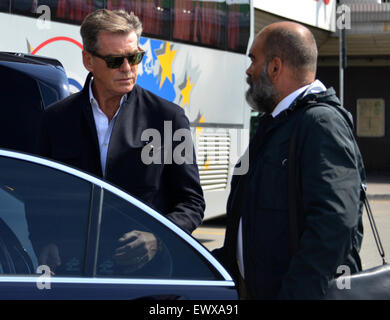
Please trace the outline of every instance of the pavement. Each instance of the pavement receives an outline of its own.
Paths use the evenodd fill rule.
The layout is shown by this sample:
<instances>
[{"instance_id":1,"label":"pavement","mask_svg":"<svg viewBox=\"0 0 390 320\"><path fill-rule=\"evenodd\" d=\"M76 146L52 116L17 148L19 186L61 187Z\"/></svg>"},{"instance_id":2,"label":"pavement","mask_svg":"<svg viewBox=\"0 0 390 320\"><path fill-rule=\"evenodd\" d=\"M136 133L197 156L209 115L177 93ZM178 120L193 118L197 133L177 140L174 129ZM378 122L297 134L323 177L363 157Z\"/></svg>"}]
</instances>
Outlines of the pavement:
<instances>
[{"instance_id":1,"label":"pavement","mask_svg":"<svg viewBox=\"0 0 390 320\"><path fill-rule=\"evenodd\" d=\"M369 199L378 200L390 200L390 173L370 173L372 174L367 173L367 195Z\"/></svg>"},{"instance_id":2,"label":"pavement","mask_svg":"<svg viewBox=\"0 0 390 320\"><path fill-rule=\"evenodd\" d=\"M221 247L223 245L226 221L226 215L205 221L201 226L194 231L193 236L201 242L210 250ZM390 173L367 173L367 195L370 200L390 200ZM375 218L378 227L383 235L386 236L386 230L388 230L390 225L389 206L386 202L378 201L369 203L374 213L386 213L384 214L377 214ZM365 269L380 264L377 260L378 256L376 249L374 240L371 231L368 231L367 241L363 242L362 253ZM390 236L382 238L385 247L390 248ZM366 214L362 215L366 225L367 225L367 216Z\"/></svg>"}]
</instances>

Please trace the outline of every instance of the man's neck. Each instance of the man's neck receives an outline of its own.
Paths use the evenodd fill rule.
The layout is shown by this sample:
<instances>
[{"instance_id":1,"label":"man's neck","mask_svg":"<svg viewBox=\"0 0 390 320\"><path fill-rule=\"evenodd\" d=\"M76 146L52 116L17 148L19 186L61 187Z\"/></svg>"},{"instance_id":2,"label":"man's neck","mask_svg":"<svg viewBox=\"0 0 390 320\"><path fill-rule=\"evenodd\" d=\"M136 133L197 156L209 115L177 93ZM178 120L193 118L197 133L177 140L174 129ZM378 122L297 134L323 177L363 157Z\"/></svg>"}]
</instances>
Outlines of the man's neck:
<instances>
[{"instance_id":1,"label":"man's neck","mask_svg":"<svg viewBox=\"0 0 390 320\"><path fill-rule=\"evenodd\" d=\"M111 95L105 95L103 90L98 90L96 87L96 82L92 83L92 89L93 95L96 100L98 103L99 107L102 111L108 118L111 121L115 115L120 106L122 96L116 95L115 96Z\"/></svg>"},{"instance_id":2,"label":"man's neck","mask_svg":"<svg viewBox=\"0 0 390 320\"><path fill-rule=\"evenodd\" d=\"M301 93L305 92L305 94L312 93L320 93L318 92L326 91L326 87L318 80L316 80L311 83L304 84L302 87L298 88L285 97L280 101L278 103L275 107L272 113L273 117L275 117L281 112L288 108L291 104Z\"/></svg>"},{"instance_id":3,"label":"man's neck","mask_svg":"<svg viewBox=\"0 0 390 320\"><path fill-rule=\"evenodd\" d=\"M96 99L98 102L99 106L102 111L108 118L111 121L115 115L120 106L121 97L112 97L114 98L109 98L105 100L103 99L96 98Z\"/></svg>"}]
</instances>

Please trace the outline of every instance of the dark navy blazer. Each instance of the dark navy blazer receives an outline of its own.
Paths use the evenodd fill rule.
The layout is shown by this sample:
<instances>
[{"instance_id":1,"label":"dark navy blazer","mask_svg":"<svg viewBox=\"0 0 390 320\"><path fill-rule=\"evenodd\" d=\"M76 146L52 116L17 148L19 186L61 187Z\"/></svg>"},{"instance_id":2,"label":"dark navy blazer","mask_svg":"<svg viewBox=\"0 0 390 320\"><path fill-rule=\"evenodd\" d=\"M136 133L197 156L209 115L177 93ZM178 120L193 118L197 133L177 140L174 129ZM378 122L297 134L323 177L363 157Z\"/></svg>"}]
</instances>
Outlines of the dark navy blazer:
<instances>
[{"instance_id":1,"label":"dark navy blazer","mask_svg":"<svg viewBox=\"0 0 390 320\"><path fill-rule=\"evenodd\" d=\"M120 108L112 133L109 145L104 179L128 192L166 216L185 230L190 233L202 222L205 206L192 140L183 138L183 131L189 133L189 122L182 108L136 85L128 95L127 101ZM43 116L40 136L38 140L38 154L70 165L99 177L103 177L100 158L98 139L91 106L89 99L89 82L91 78L90 73L82 90L53 105L46 110ZM171 156L178 150L184 155L184 141L187 148L187 156L189 163L182 163L184 156L178 160ZM149 161L160 157L160 161L148 164L141 159L142 151ZM144 132L148 129L147 133L158 133L161 138L161 143ZM179 135L179 141L172 141L172 137L177 131ZM188 157L188 145L193 158ZM165 160L163 155L168 155Z\"/></svg>"}]
</instances>

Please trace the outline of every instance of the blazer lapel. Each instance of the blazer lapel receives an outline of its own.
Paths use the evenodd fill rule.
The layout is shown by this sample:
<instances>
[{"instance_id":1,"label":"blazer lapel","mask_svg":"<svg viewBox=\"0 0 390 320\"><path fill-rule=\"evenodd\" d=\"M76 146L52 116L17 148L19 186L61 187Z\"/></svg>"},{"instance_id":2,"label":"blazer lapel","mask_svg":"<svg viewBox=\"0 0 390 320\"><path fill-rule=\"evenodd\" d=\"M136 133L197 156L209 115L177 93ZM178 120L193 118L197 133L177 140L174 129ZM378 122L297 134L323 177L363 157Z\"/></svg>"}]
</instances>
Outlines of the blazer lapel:
<instances>
[{"instance_id":1,"label":"blazer lapel","mask_svg":"<svg viewBox=\"0 0 390 320\"><path fill-rule=\"evenodd\" d=\"M124 138L125 138L127 146L134 147L138 147L142 146L141 139L142 131L147 128L146 120L146 116L142 113L142 107L138 105L137 100L136 87L136 85L132 91L128 93L127 99L121 106L114 125L111 137L110 144L109 149L109 153L116 148L116 144L111 142L115 142L119 141Z\"/></svg>"},{"instance_id":2,"label":"blazer lapel","mask_svg":"<svg viewBox=\"0 0 390 320\"><path fill-rule=\"evenodd\" d=\"M138 166L141 160L141 152L146 143L141 140L142 133L148 126L146 122L147 117L144 113L144 108L139 106L137 94L135 85L132 91L128 93L127 100L122 105L116 118L112 132L108 148L106 164L106 176L111 175L114 169L113 162L126 156L127 162L127 166L133 170L139 169Z\"/></svg>"}]
</instances>

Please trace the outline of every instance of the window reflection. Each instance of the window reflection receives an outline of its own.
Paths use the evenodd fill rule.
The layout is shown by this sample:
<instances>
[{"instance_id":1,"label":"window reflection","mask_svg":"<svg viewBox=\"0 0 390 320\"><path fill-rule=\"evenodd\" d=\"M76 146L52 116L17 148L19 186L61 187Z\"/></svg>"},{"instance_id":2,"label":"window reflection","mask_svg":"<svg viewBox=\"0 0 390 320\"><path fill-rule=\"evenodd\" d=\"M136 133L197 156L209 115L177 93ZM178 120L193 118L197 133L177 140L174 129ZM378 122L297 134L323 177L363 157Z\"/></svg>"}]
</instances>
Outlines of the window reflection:
<instances>
[{"instance_id":1,"label":"window reflection","mask_svg":"<svg viewBox=\"0 0 390 320\"><path fill-rule=\"evenodd\" d=\"M245 52L249 35L249 2L241 1L238 3L235 1L202 1L180 0L175 0L173 8L173 31L172 36L174 40L179 40L186 41L223 49L227 48L236 51Z\"/></svg>"},{"instance_id":2,"label":"window reflection","mask_svg":"<svg viewBox=\"0 0 390 320\"><path fill-rule=\"evenodd\" d=\"M13 0L11 5L13 12L30 16L37 16L36 10L39 5L47 5L50 9L51 20L77 24L81 24L84 18L94 10L105 8L112 10L123 9L128 12L134 12L143 22L144 35L161 39L166 39L191 43L216 48L240 52L245 52L249 36L249 28L250 6L249 1L241 0L200 0L196 1L186 0L71 0ZM0 10L5 11L9 6L8 0L0 0Z\"/></svg>"},{"instance_id":3,"label":"window reflection","mask_svg":"<svg viewBox=\"0 0 390 320\"><path fill-rule=\"evenodd\" d=\"M157 35L163 38L169 38L169 17L170 19L169 1L159 0L135 0L131 1L119 0L107 0L107 9L114 10L119 9L123 9L128 12L132 12L139 17L142 22L143 26L143 33L150 35Z\"/></svg>"},{"instance_id":4,"label":"window reflection","mask_svg":"<svg viewBox=\"0 0 390 320\"><path fill-rule=\"evenodd\" d=\"M85 17L90 13L95 10L103 7L103 1L99 1L89 0L58 0L56 11L55 10L57 18L67 19L71 20L75 22L82 22Z\"/></svg>"},{"instance_id":5,"label":"window reflection","mask_svg":"<svg viewBox=\"0 0 390 320\"><path fill-rule=\"evenodd\" d=\"M83 275L88 225L90 193L91 185L85 181L54 169L16 159L0 157L0 261L4 273L23 274L36 272L38 265L45 265L49 266L54 275Z\"/></svg>"},{"instance_id":6,"label":"window reflection","mask_svg":"<svg viewBox=\"0 0 390 320\"><path fill-rule=\"evenodd\" d=\"M219 278L206 260L199 256L197 252L181 239L171 230L137 207L110 192L105 190L104 193L100 234L98 249L97 276L103 276L133 278L182 279L215 280ZM120 240L126 237L130 245L127 259L118 259L117 254L126 242ZM146 246L138 246L134 243L139 240L149 242ZM145 249L149 247L153 251L148 253ZM155 238L158 242L156 247L153 243ZM142 237L137 237L142 233Z\"/></svg>"},{"instance_id":7,"label":"window reflection","mask_svg":"<svg viewBox=\"0 0 390 320\"><path fill-rule=\"evenodd\" d=\"M249 5L235 4L233 3L226 8L228 8L227 15L227 37L228 41L227 45L228 49L230 49L234 51L245 52L247 47L248 40L250 29L250 18Z\"/></svg>"},{"instance_id":8,"label":"window reflection","mask_svg":"<svg viewBox=\"0 0 390 320\"><path fill-rule=\"evenodd\" d=\"M38 16L37 11L38 6L47 6L50 11L50 16L51 20L54 20L68 22L75 24L80 24L86 16L90 13L95 10L104 8L104 0L35 0L14 0L12 3L12 11L16 13L31 16Z\"/></svg>"}]
</instances>

